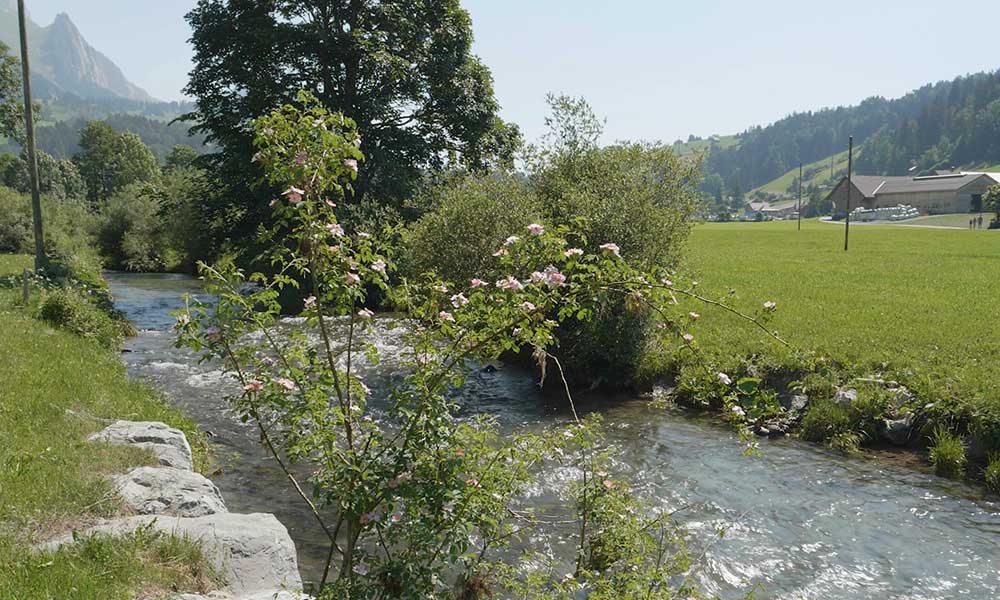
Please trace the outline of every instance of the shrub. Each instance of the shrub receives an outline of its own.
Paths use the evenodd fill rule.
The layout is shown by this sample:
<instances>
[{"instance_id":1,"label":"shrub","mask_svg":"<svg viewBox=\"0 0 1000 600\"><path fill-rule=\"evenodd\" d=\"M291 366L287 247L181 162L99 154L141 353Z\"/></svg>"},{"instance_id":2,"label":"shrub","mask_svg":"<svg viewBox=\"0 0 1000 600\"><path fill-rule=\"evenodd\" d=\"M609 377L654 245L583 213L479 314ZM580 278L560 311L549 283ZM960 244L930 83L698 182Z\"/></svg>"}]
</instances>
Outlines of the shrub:
<instances>
[{"instance_id":1,"label":"shrub","mask_svg":"<svg viewBox=\"0 0 1000 600\"><path fill-rule=\"evenodd\" d=\"M115 349L121 345L125 332L121 324L94 304L91 297L85 293L72 288L59 288L45 292L39 310L39 318L54 326L94 340L103 346Z\"/></svg>"},{"instance_id":2,"label":"shrub","mask_svg":"<svg viewBox=\"0 0 1000 600\"><path fill-rule=\"evenodd\" d=\"M25 254L33 252L32 223L30 215L9 205L0 210L0 253L8 253Z\"/></svg>"},{"instance_id":3,"label":"shrub","mask_svg":"<svg viewBox=\"0 0 1000 600\"><path fill-rule=\"evenodd\" d=\"M492 282L499 275L498 262L492 255L509 236L521 233L526 224L541 220L541 208L538 201L519 180L510 175L471 175L455 174L428 188L421 199L427 210L419 220L411 226L405 236L406 262L402 270L411 278L424 272L435 271L442 279L455 283L465 283L475 276Z\"/></svg>"},{"instance_id":4,"label":"shrub","mask_svg":"<svg viewBox=\"0 0 1000 600\"><path fill-rule=\"evenodd\" d=\"M1000 453L991 453L988 459L987 465L984 473L984 477L986 485L990 490L996 493L1000 493Z\"/></svg>"},{"instance_id":5,"label":"shrub","mask_svg":"<svg viewBox=\"0 0 1000 600\"><path fill-rule=\"evenodd\" d=\"M211 305L194 299L178 320L181 343L209 358L222 358L225 369L239 378L244 393L228 398L242 419L255 425L273 457L285 456L299 468L279 461L328 539L329 551L319 596L416 598L497 595L570 598L586 589L594 597L677 597L694 586L685 579L690 564L668 518L640 501L629 484L608 473L612 453L595 417L541 433L503 433L490 418L460 419L448 390L463 384L468 360L494 359L501 353L530 348L544 371L559 320L588 318L592 302L610 294L645 295L665 321L675 322L683 310L665 287L648 284L667 276L664 270L637 271L611 250L595 254L568 253L564 230L532 227L497 261L507 275L497 286L466 282L452 287L430 275L411 285L393 285L391 259L368 232L346 231L332 202L355 176L361 156L352 120L329 113L304 91L299 97L306 110L288 105L255 122L258 159L270 182L288 191L274 207L274 226L261 237L275 242L268 255L278 267L275 275L247 274L228 264L205 268ZM538 462L556 454L581 477L567 488L567 505L575 506L580 532L576 568L567 579L554 558L532 581L523 581L516 566L485 561L487 555L502 552L523 527L510 507L531 483ZM357 337L372 326L371 311L359 310L370 286L390 291L413 319L402 356L408 373L379 392L380 407L371 406L364 372L343 366L362 354L374 364L380 351ZM294 336L275 348L256 333L272 329L280 317L277 288L308 272L311 295L303 302L305 321L317 329L326 349L318 353L309 335ZM297 480L306 471L314 491L310 499ZM350 542L340 545L337 531L348 531ZM330 513L338 515L338 526L326 524ZM342 317L332 333L330 316ZM549 366L552 378L563 366ZM444 581L457 574L455 586Z\"/></svg>"},{"instance_id":6,"label":"shrub","mask_svg":"<svg viewBox=\"0 0 1000 600\"><path fill-rule=\"evenodd\" d=\"M813 401L801 423L801 437L807 441L820 442L826 442L838 435L850 431L851 425L851 415L847 407L840 405L833 401L824 399Z\"/></svg>"},{"instance_id":7,"label":"shrub","mask_svg":"<svg viewBox=\"0 0 1000 600\"><path fill-rule=\"evenodd\" d=\"M935 431L933 437L933 444L930 449L930 458L935 468L935 472L940 476L955 478L961 477L964 473L967 462L964 445L961 437L940 425Z\"/></svg>"},{"instance_id":8,"label":"shrub","mask_svg":"<svg viewBox=\"0 0 1000 600\"><path fill-rule=\"evenodd\" d=\"M159 234L160 223L159 216L160 205L158 200L144 184L129 186L112 196L100 212L97 239L101 253L106 259L110 267L116 269L143 271L155 270L164 266L157 238Z\"/></svg>"},{"instance_id":9,"label":"shrub","mask_svg":"<svg viewBox=\"0 0 1000 600\"><path fill-rule=\"evenodd\" d=\"M427 213L410 230L408 248L413 256L405 271L413 275L430 269L454 283L492 273L498 262L490 256L508 235L523 235L524 224L536 221L549 227L568 226L579 235L571 242L589 253L598 253L602 244L615 242L621 249L622 257L641 268L673 267L678 263L700 195L696 187L700 177L697 162L679 158L667 145L631 143L600 147L599 142L603 126L584 101L562 97L549 97L552 115L547 121L551 129L542 147L531 149L525 159L529 174L525 182L506 174L471 177L453 176L432 191ZM633 382L646 341L647 321L642 312L630 311L621 297L598 304L594 320L564 324L561 330L562 352L573 373L586 373L591 381L619 385Z\"/></svg>"},{"instance_id":10,"label":"shrub","mask_svg":"<svg viewBox=\"0 0 1000 600\"><path fill-rule=\"evenodd\" d=\"M44 228L46 252L51 256L68 256L77 255L83 257L95 256L91 245L90 231L93 223L93 217L81 201L57 201L49 197L42 197L42 208L45 219ZM0 187L0 252L19 253L34 253L34 245L31 201L30 197L5 187Z\"/></svg>"},{"instance_id":11,"label":"shrub","mask_svg":"<svg viewBox=\"0 0 1000 600\"><path fill-rule=\"evenodd\" d=\"M862 442L876 440L882 420L888 411L891 398L890 393L882 387L875 386L858 388L858 397L849 407L850 429L859 434Z\"/></svg>"}]
</instances>

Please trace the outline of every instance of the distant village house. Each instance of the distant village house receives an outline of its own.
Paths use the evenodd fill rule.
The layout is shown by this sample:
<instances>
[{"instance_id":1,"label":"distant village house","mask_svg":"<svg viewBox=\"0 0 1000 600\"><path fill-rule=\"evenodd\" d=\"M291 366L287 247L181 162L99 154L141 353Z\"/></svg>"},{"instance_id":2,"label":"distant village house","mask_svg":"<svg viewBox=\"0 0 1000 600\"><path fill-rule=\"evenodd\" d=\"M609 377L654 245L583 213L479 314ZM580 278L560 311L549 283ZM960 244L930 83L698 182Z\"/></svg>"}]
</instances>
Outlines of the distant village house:
<instances>
[{"instance_id":1,"label":"distant village house","mask_svg":"<svg viewBox=\"0 0 1000 600\"><path fill-rule=\"evenodd\" d=\"M983 173L959 172L916 177L904 176L878 176L856 175L851 178L851 210L858 208L872 209L908 205L925 214L965 213L982 211L982 198L988 188L1000 182L1000 173ZM835 216L841 217L846 214L848 182L845 176L830 193L827 198L833 202Z\"/></svg>"},{"instance_id":2,"label":"distant village house","mask_svg":"<svg viewBox=\"0 0 1000 600\"><path fill-rule=\"evenodd\" d=\"M780 220L788 218L797 214L798 201L793 199L776 202L772 202L757 200L747 202L744 208L743 218L747 220L754 220L759 218ZM808 204L804 198L803 203L803 208Z\"/></svg>"}]
</instances>

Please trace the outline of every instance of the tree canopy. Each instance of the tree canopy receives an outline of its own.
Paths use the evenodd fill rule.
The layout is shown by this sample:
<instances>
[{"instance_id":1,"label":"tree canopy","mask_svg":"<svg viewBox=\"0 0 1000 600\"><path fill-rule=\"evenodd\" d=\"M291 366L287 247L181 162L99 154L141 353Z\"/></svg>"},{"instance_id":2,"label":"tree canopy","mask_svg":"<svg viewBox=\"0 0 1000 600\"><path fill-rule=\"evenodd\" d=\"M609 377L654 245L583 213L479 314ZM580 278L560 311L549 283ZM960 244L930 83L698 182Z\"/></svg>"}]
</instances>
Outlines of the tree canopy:
<instances>
[{"instance_id":1,"label":"tree canopy","mask_svg":"<svg viewBox=\"0 0 1000 600\"><path fill-rule=\"evenodd\" d=\"M244 232L262 220L269 197L259 189L260 171L250 165L254 152L249 121L291 100L300 89L313 93L327 109L342 113L358 124L365 161L354 187L354 196L396 206L407 198L423 175L453 163L476 168L511 159L519 138L517 128L500 120L489 69L472 53L471 19L458 0L388 0L376 3L351 0L201 0L187 18L193 29L194 67L186 92L197 100L197 110L187 117L195 123L194 129L222 148L214 161L222 180L232 187L219 211L241 221ZM246 206L249 191L257 191L254 205Z\"/></svg>"},{"instance_id":2,"label":"tree canopy","mask_svg":"<svg viewBox=\"0 0 1000 600\"><path fill-rule=\"evenodd\" d=\"M87 186L87 198L92 202L104 201L117 191L133 183L148 181L156 177L159 172L159 167L155 157L136 134L129 132L117 133L105 122L94 121L87 124L80 133L80 152L73 158Z\"/></svg>"}]
</instances>

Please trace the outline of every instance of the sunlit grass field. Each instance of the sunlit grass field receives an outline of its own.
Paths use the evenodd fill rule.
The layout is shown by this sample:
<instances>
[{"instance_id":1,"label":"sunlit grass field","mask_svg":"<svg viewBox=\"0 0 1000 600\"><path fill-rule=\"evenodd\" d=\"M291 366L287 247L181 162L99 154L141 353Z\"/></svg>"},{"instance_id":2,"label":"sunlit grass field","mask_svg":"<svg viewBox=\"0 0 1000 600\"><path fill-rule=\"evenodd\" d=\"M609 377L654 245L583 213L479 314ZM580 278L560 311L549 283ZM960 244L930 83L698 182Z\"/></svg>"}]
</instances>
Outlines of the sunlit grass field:
<instances>
[{"instance_id":1,"label":"sunlit grass field","mask_svg":"<svg viewBox=\"0 0 1000 600\"><path fill-rule=\"evenodd\" d=\"M714 297L727 297L734 305L757 313L765 300L777 301L778 307L768 325L795 346L816 351L840 363L855 365L860 372L884 373L953 400L1000 400L1000 232L921 229L886 226L851 227L849 252L843 250L844 227L805 220L799 232L794 222L706 224L694 228L687 253L688 268L698 277L700 290ZM695 332L702 348L719 356L756 355L780 362L785 354L772 340L719 310L705 306Z\"/></svg>"}]
</instances>

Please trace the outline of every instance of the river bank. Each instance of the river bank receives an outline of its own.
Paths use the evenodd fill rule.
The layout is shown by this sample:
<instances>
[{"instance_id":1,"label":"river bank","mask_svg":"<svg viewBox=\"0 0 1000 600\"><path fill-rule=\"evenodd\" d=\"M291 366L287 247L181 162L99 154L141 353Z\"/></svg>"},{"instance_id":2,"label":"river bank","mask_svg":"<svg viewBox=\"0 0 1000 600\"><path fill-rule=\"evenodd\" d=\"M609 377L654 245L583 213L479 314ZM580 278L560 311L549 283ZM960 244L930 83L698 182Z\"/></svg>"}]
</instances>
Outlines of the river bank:
<instances>
[{"instance_id":1,"label":"river bank","mask_svg":"<svg viewBox=\"0 0 1000 600\"><path fill-rule=\"evenodd\" d=\"M151 456L137 449L89 444L85 438L105 426L105 419L128 418L165 422L186 432L193 441L196 464L205 464L205 448L196 423L168 405L161 395L127 377L118 352L98 342L49 325L35 318L30 307L37 299L37 289L30 290L29 307L20 306L21 288L0 289L0 408L0 595L1 599L52 598L132 598L138 593L172 590L206 591L215 587L214 576L197 544L167 536L139 534L104 540L83 539L56 552L36 553L32 546L57 534L127 512L108 480L109 475L154 462ZM30 257L0 255L0 276L19 274L30 265Z\"/></svg>"},{"instance_id":2,"label":"river bank","mask_svg":"<svg viewBox=\"0 0 1000 600\"><path fill-rule=\"evenodd\" d=\"M994 540L1000 529L999 507L973 487L937 477L904 464L853 457L791 438L762 439L759 457L743 458L741 441L714 417L698 417L679 409L655 409L642 398L596 396L580 403L580 409L601 411L616 451L615 463L657 507L675 511L690 534L694 555L704 555L697 568L697 577L708 592L732 599L759 583L761 598L804 597L868 598L873 596L946 597L954 590L966 590L970 597L991 598L1000 588L996 574L1000 556ZM273 512L288 529L297 547L304 580L316 580L324 558L323 536L293 496L279 469L265 456L254 433L231 417L223 397L232 387L215 364L198 364L195 356L173 347L169 309L179 305L181 293L197 290L194 282L176 276L110 275L118 307L136 321L141 335L128 341L125 358L130 375L151 381L210 432L220 470L211 474L232 510ZM567 408L540 395L529 374L503 365L496 372L476 372L457 397L465 416L483 413L494 415L508 428L543 428L570 421ZM568 473L546 469L524 500L541 514L557 516L566 512L559 493ZM364 375L376 388L399 372L392 358L399 350L398 334L391 322L379 320L374 340L385 360ZM573 533L554 527L538 532L556 557L572 551ZM285 319L285 327L300 327L298 320ZM717 528L727 532L718 540Z\"/></svg>"}]
</instances>

